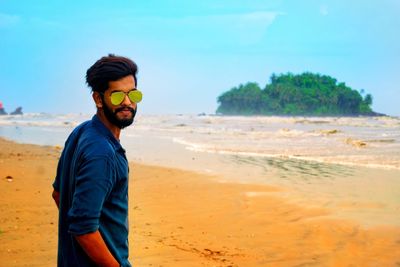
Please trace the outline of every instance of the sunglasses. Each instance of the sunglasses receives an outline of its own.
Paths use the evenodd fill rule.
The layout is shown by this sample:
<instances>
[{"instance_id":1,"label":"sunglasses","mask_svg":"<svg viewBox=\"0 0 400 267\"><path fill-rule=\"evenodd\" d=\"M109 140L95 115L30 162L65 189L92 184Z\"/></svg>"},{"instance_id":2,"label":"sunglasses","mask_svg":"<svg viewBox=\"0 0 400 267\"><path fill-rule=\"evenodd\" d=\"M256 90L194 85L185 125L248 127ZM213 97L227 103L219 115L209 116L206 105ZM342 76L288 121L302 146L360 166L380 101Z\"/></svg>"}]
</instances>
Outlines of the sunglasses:
<instances>
[{"instance_id":1,"label":"sunglasses","mask_svg":"<svg viewBox=\"0 0 400 267\"><path fill-rule=\"evenodd\" d=\"M111 93L110 98L112 104L116 106L120 105L124 100L126 96L127 95L129 99L132 103L139 103L142 99L142 92L138 90L134 89L128 92L118 91L116 91Z\"/></svg>"}]
</instances>

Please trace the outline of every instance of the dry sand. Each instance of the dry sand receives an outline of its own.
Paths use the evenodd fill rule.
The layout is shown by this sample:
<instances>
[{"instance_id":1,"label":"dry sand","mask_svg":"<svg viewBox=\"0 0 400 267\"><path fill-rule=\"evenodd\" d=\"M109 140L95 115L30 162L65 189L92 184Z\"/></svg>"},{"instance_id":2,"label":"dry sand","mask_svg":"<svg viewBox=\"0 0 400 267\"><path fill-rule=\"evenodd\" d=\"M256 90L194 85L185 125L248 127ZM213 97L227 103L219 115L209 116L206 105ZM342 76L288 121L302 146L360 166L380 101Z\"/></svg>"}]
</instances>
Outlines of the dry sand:
<instances>
[{"instance_id":1,"label":"dry sand","mask_svg":"<svg viewBox=\"0 0 400 267\"><path fill-rule=\"evenodd\" d=\"M299 206L280 198L275 193L281 189L270 186L262 186L222 183L217 182L217 178L180 170L135 164L131 164L130 209L130 243L131 259L135 266L320 266L400 266L400 226L381 226L367 227L351 221L333 219L328 210ZM51 198L51 186L60 150L59 148L17 144L0 139L0 267L11 266L56 266L57 236L57 210Z\"/></svg>"}]
</instances>

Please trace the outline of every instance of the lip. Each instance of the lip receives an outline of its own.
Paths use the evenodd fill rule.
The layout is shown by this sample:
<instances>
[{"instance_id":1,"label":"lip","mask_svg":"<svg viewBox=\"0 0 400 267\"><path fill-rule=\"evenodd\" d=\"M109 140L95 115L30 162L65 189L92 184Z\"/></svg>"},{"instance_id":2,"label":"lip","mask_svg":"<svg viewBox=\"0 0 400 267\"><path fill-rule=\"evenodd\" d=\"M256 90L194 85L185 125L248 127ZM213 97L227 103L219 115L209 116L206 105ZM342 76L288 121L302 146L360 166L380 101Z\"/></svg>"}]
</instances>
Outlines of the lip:
<instances>
[{"instance_id":1,"label":"lip","mask_svg":"<svg viewBox=\"0 0 400 267\"><path fill-rule=\"evenodd\" d=\"M129 109L124 109L117 112L123 114L121 115L127 116L132 115L132 111Z\"/></svg>"}]
</instances>

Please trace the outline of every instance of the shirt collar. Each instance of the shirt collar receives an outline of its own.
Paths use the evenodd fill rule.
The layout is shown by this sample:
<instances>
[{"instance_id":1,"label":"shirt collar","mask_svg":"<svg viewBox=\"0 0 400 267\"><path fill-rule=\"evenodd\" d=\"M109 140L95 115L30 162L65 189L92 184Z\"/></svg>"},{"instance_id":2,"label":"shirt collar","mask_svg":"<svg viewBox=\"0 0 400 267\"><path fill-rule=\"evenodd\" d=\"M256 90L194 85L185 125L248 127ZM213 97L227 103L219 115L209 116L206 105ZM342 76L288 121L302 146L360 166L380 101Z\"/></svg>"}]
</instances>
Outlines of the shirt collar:
<instances>
[{"instance_id":1,"label":"shirt collar","mask_svg":"<svg viewBox=\"0 0 400 267\"><path fill-rule=\"evenodd\" d=\"M122 147L119 141L115 137L112 133L104 124L98 117L99 116L95 115L92 118L92 122L95 128L103 135L108 138L116 151L121 151L125 153L125 151Z\"/></svg>"}]
</instances>

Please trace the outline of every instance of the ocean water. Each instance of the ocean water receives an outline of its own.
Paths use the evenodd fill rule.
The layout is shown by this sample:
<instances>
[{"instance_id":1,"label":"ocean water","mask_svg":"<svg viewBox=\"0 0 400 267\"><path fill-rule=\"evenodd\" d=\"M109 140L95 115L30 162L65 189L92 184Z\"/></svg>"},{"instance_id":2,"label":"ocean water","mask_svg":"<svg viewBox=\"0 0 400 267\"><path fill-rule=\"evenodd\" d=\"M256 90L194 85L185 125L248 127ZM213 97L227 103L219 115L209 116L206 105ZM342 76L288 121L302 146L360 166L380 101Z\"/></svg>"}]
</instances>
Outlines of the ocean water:
<instances>
[{"instance_id":1,"label":"ocean water","mask_svg":"<svg viewBox=\"0 0 400 267\"><path fill-rule=\"evenodd\" d=\"M400 118L396 117L243 117L180 115L138 115L133 126L123 130L121 140L127 151L129 159L142 161L148 163L156 163L164 165L176 160L175 156L179 157L178 152L171 156L171 151L178 150L186 157L190 155L198 156L202 154L206 156L222 155L233 164L239 164L251 163L257 166L287 161L339 164L345 166L360 166L389 169L400 169ZM22 143L30 143L44 145L58 145L63 146L65 139L75 126L92 117L85 114L64 114L58 115L38 113L19 116L0 116L0 136ZM188 167L185 162L181 167Z\"/></svg>"},{"instance_id":2,"label":"ocean water","mask_svg":"<svg viewBox=\"0 0 400 267\"><path fill-rule=\"evenodd\" d=\"M227 182L265 184L281 186L286 189L278 193L299 204L315 204L319 207L335 208L345 217L355 216L364 222L391 223L400 226L400 156L400 117L266 117L175 115L139 115L135 119L134 125L122 131L121 142L130 161L147 164L178 168L200 172L217 177L219 182ZM37 113L20 116L0 116L0 136L17 142L43 145L62 146L70 132L80 123L91 118L89 114L47 114ZM366 209L362 207L382 207L378 209Z\"/></svg>"}]
</instances>

